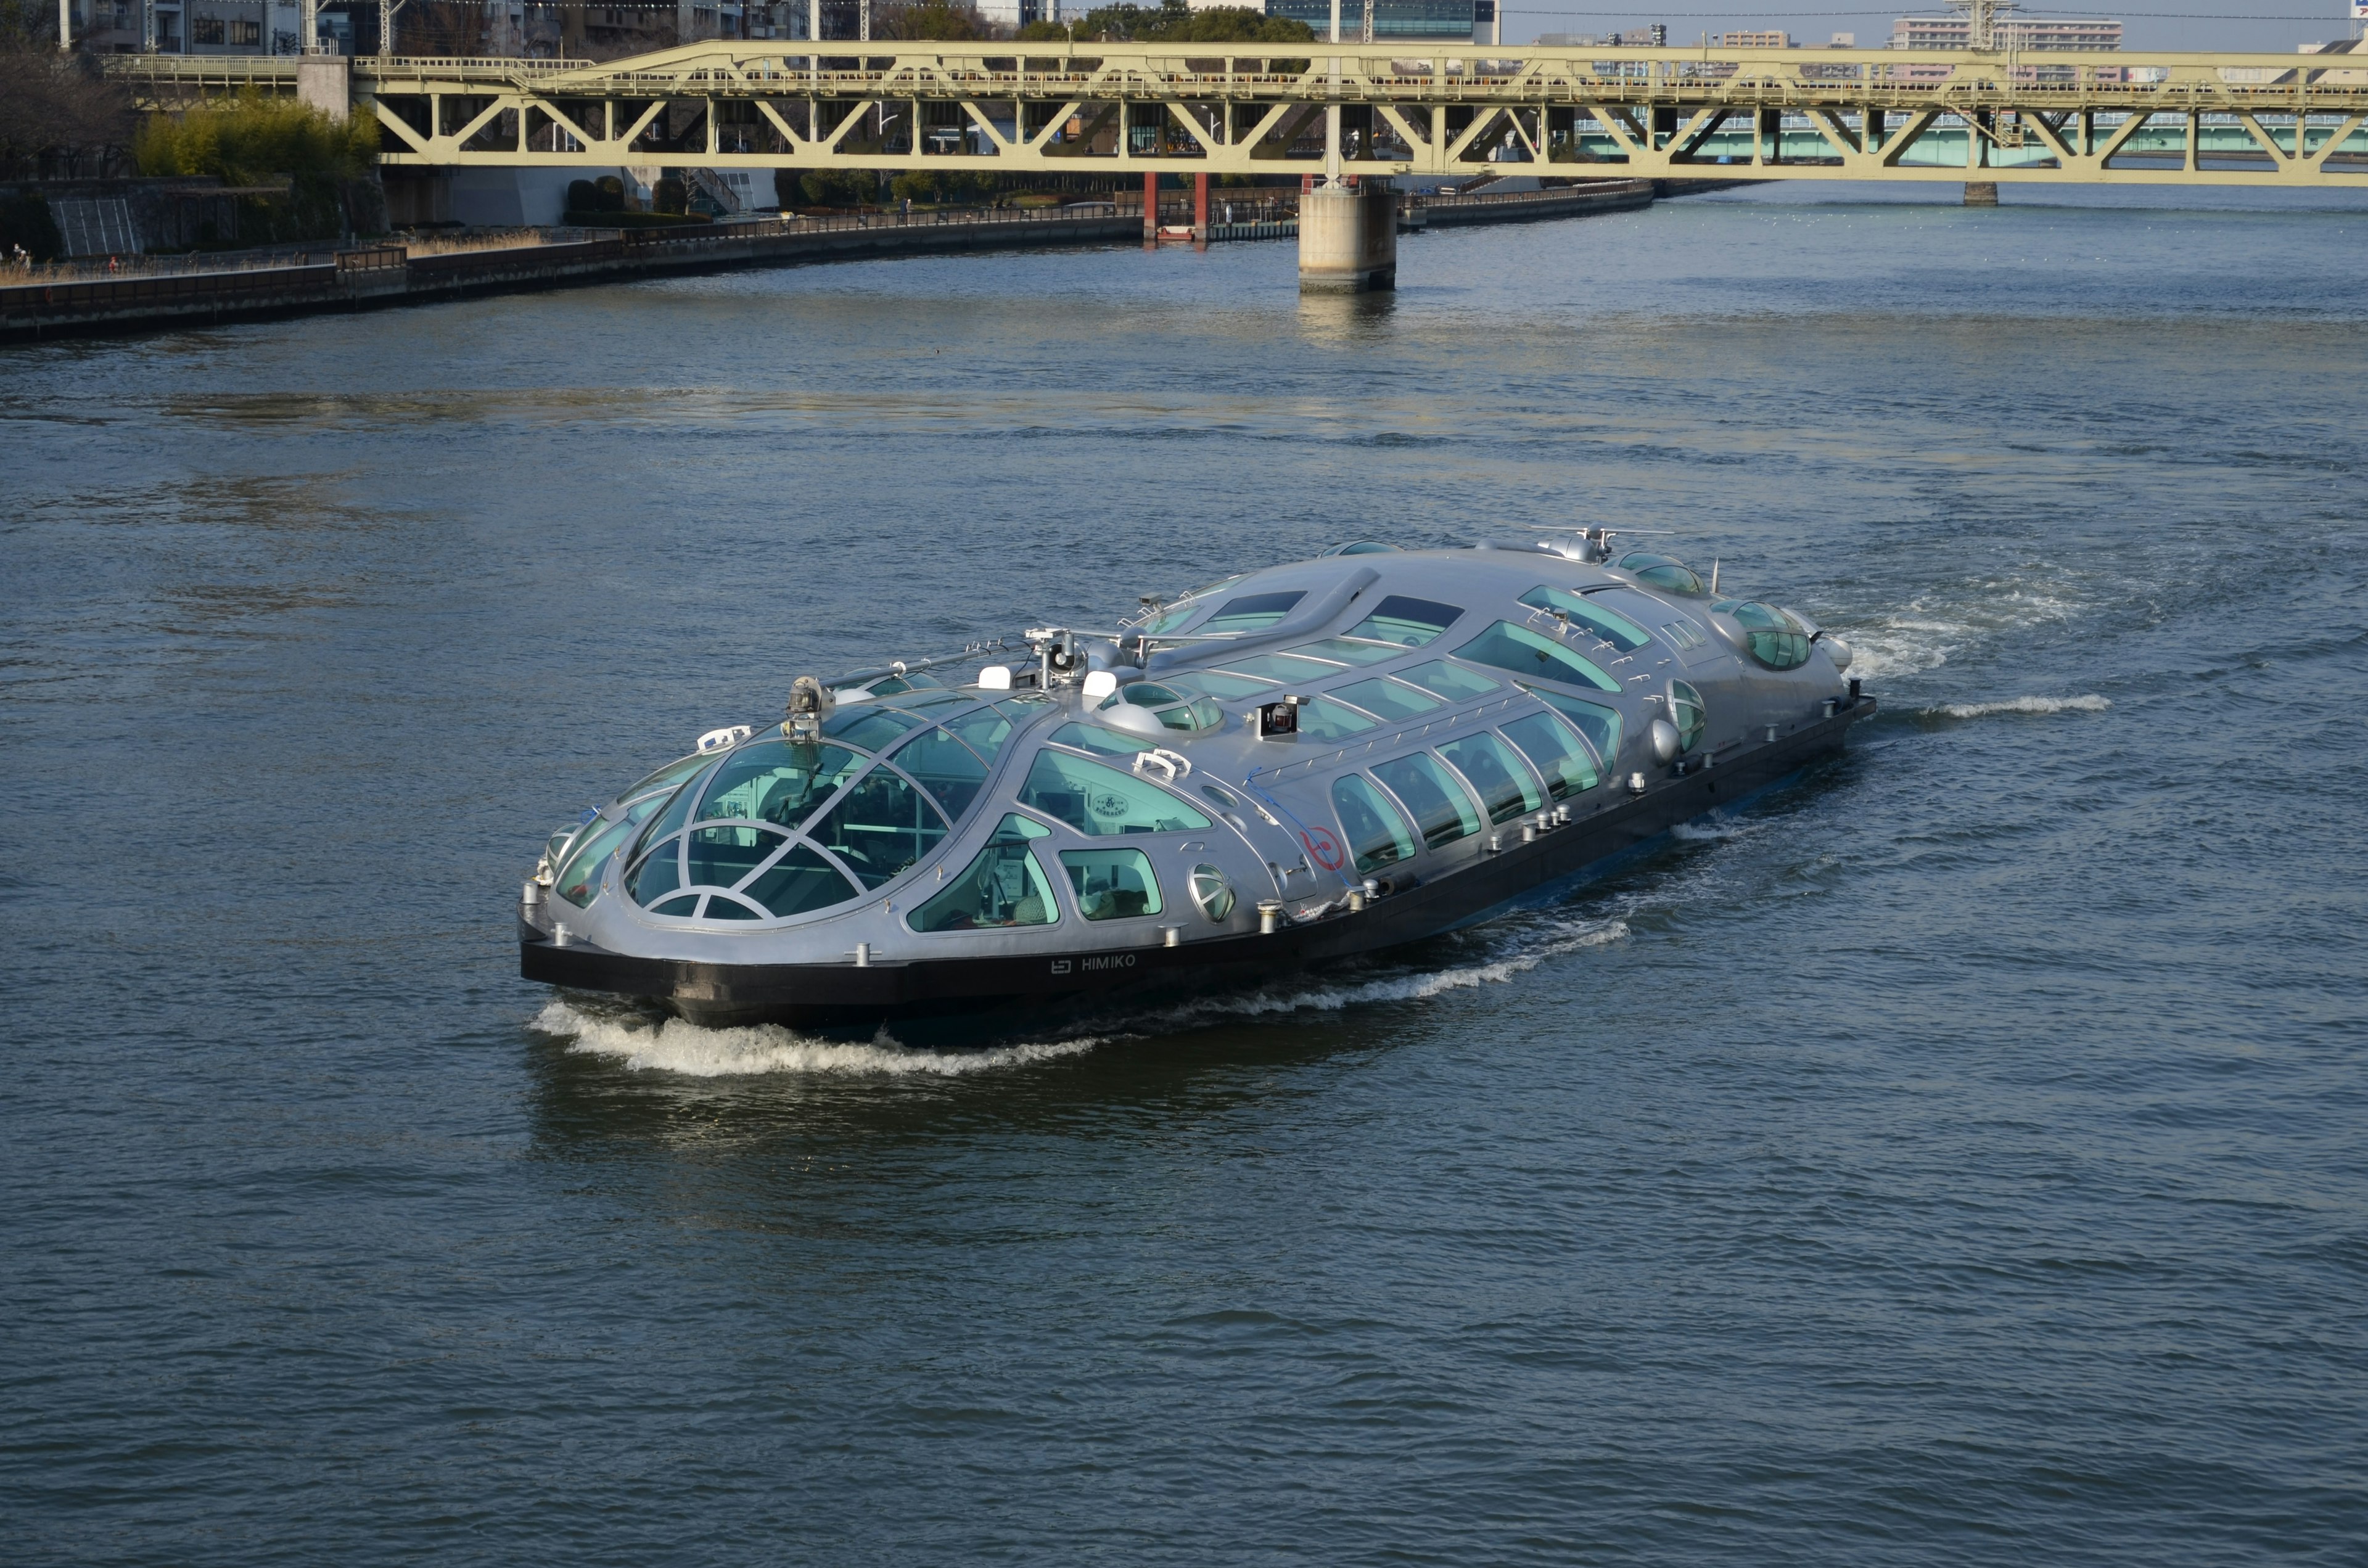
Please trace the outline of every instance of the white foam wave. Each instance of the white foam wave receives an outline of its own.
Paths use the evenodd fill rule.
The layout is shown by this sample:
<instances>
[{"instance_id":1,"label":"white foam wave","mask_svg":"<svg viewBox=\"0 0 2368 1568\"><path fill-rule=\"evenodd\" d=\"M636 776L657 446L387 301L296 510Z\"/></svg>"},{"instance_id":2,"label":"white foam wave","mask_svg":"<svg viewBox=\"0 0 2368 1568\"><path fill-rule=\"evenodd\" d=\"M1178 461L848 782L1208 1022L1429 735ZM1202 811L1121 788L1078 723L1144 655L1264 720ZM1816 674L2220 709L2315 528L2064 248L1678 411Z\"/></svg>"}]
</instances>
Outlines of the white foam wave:
<instances>
[{"instance_id":1,"label":"white foam wave","mask_svg":"<svg viewBox=\"0 0 2368 1568\"><path fill-rule=\"evenodd\" d=\"M2083 608L2082 601L2010 578L1965 583L1923 594L1895 612L1835 629L1847 639L1855 655L1850 673L1868 679L1893 679L1940 667L1970 641L2069 619Z\"/></svg>"},{"instance_id":2,"label":"white foam wave","mask_svg":"<svg viewBox=\"0 0 2368 1568\"><path fill-rule=\"evenodd\" d=\"M661 1022L601 1017L555 997L532 1020L532 1028L569 1040L569 1051L613 1059L629 1067L704 1077L784 1074L958 1076L1042 1063L1079 1055L1119 1039L1227 1017L1250 1017L1305 1011L1336 1011L1364 1004L1426 1000L1453 992L1508 982L1554 956L1622 940L1630 934L1625 921L1613 920L1563 926L1560 934L1529 950L1479 965L1378 977L1360 983L1332 985L1287 984L1274 989L1210 996L1130 1019L1106 1034L947 1052L908 1047L882 1034L865 1043L822 1040L772 1025L710 1028L672 1018Z\"/></svg>"},{"instance_id":3,"label":"white foam wave","mask_svg":"<svg viewBox=\"0 0 2368 1568\"><path fill-rule=\"evenodd\" d=\"M1990 702L1950 704L1925 711L1961 721L2003 714L2048 715L2064 712L2102 712L2112 707L2110 699L2099 695L2090 694L2062 698L2028 696Z\"/></svg>"},{"instance_id":4,"label":"white foam wave","mask_svg":"<svg viewBox=\"0 0 2368 1568\"><path fill-rule=\"evenodd\" d=\"M1565 933L1532 949L1479 965L1380 977L1355 983L1337 985L1295 984L1275 989L1200 999L1161 1016L1166 1022L1178 1023L1217 1016L1252 1017L1305 1010L1334 1011L1362 1004L1427 1000L1452 992L1507 983L1553 957L1623 939L1630 934L1625 922L1614 920L1565 929Z\"/></svg>"},{"instance_id":5,"label":"white foam wave","mask_svg":"<svg viewBox=\"0 0 2368 1568\"><path fill-rule=\"evenodd\" d=\"M970 1051L941 1051L911 1048L882 1036L867 1042L835 1041L806 1036L772 1025L710 1028L670 1018L658 1024L600 1017L555 998L533 1020L534 1028L571 1040L570 1051L617 1059L629 1067L704 1077L784 1073L885 1076L917 1075L957 1076L1049 1062L1083 1053L1104 1042L1099 1037L1017 1044Z\"/></svg>"},{"instance_id":6,"label":"white foam wave","mask_svg":"<svg viewBox=\"0 0 2368 1568\"><path fill-rule=\"evenodd\" d=\"M1715 818L1703 821L1680 823L1669 829L1672 838L1684 842L1720 843L1750 836L1760 831L1765 824L1759 823L1732 822Z\"/></svg>"}]
</instances>

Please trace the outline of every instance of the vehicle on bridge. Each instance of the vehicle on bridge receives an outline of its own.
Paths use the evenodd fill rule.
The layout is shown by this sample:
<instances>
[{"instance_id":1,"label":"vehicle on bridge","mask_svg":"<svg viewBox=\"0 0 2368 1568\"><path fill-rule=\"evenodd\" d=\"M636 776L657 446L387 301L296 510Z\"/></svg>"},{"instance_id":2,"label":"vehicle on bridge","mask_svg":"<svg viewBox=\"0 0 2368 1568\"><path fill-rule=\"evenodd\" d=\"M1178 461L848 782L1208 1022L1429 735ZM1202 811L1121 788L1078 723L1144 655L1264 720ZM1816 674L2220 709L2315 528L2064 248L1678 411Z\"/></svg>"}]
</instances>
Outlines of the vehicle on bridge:
<instances>
[{"instance_id":1,"label":"vehicle on bridge","mask_svg":"<svg viewBox=\"0 0 2368 1568\"><path fill-rule=\"evenodd\" d=\"M550 838L520 905L521 969L529 980L647 998L696 1023L871 1028L886 1020L1087 1004L1147 992L1199 993L1390 949L1546 901L1690 818L1736 803L1839 748L1874 705L1847 676L1850 650L1794 610L1735 596L1661 554L1617 551L1597 529L1577 539L1409 552L1367 543L1212 583L1103 631L1046 627L947 657L793 685L784 721L725 727Z\"/></svg>"}]
</instances>

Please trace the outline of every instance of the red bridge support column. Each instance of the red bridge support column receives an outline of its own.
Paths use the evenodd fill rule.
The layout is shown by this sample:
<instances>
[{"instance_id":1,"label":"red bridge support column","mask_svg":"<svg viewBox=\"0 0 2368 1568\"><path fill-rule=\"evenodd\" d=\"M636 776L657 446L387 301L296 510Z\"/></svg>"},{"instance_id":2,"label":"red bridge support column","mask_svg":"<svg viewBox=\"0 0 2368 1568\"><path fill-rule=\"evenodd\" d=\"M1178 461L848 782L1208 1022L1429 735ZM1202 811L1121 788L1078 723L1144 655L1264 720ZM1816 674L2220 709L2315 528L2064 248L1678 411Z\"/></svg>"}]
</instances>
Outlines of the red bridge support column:
<instances>
[{"instance_id":1,"label":"red bridge support column","mask_svg":"<svg viewBox=\"0 0 2368 1568\"><path fill-rule=\"evenodd\" d=\"M1158 204L1158 173L1153 172L1145 174L1144 199L1144 241L1148 246L1157 244L1159 225Z\"/></svg>"},{"instance_id":2,"label":"red bridge support column","mask_svg":"<svg viewBox=\"0 0 2368 1568\"><path fill-rule=\"evenodd\" d=\"M1194 202L1194 224L1193 234L1196 244L1204 249L1208 242L1209 214L1209 175L1203 171L1195 174Z\"/></svg>"}]
</instances>

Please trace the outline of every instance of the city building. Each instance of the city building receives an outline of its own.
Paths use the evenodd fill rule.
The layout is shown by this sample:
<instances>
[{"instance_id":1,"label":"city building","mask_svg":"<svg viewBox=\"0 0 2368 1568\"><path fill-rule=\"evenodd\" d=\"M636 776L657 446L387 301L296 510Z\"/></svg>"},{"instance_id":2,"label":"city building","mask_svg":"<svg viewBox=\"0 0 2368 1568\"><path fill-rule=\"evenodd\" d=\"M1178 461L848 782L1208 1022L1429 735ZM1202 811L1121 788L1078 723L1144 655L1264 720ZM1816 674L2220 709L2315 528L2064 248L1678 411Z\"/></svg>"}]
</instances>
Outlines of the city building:
<instances>
[{"instance_id":1,"label":"city building","mask_svg":"<svg viewBox=\"0 0 2368 1568\"><path fill-rule=\"evenodd\" d=\"M1429 40L1481 42L1496 42L1497 0L1372 0L1372 38L1376 41ZM1322 39L1329 35L1332 11L1331 0L1266 0L1265 14L1304 22ZM1341 0L1341 24L1343 40L1361 40L1365 18L1364 0Z\"/></svg>"},{"instance_id":2,"label":"city building","mask_svg":"<svg viewBox=\"0 0 2368 1568\"><path fill-rule=\"evenodd\" d=\"M2047 19L2009 15L1998 17L1994 24L2001 46L2024 52L2049 51L2113 51L2122 48L2123 24L2117 20L2088 18ZM1895 20L1890 48L1902 50L1961 51L1971 47L1971 20L1965 14L1944 17L1907 17Z\"/></svg>"},{"instance_id":3,"label":"city building","mask_svg":"<svg viewBox=\"0 0 2368 1568\"><path fill-rule=\"evenodd\" d=\"M1788 50L1793 47L1790 35L1781 30L1735 31L1712 36L1711 47L1728 49L1767 49Z\"/></svg>"}]
</instances>

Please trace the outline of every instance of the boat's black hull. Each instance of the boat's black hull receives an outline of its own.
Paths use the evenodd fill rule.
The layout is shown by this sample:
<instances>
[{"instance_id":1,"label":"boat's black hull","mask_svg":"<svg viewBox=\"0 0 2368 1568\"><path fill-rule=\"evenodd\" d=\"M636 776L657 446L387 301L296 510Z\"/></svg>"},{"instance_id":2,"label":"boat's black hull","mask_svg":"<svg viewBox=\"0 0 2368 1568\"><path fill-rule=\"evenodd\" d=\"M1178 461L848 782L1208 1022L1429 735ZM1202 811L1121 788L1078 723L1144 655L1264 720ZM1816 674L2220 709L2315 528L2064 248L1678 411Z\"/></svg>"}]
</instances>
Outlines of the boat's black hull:
<instances>
[{"instance_id":1,"label":"boat's black hull","mask_svg":"<svg viewBox=\"0 0 2368 1568\"><path fill-rule=\"evenodd\" d=\"M655 1000L692 1022L713 1026L768 1022L810 1028L864 1028L900 1018L978 1015L1017 1008L1064 1009L1160 992L1197 994L1253 984L1309 967L1399 947L1456 928L1617 858L1684 821L1748 796L1841 746L1850 725L1873 714L1873 699L1851 707L1727 764L1706 767L1641 796L1618 801L1526 844L1508 840L1501 852L1449 876L1377 899L1366 908L1257 935L1196 941L1179 947L1137 946L1051 955L853 964L735 965L624 956L578 943L558 948L530 925L520 923L521 974L529 981Z\"/></svg>"}]
</instances>

